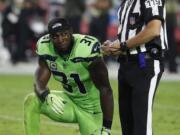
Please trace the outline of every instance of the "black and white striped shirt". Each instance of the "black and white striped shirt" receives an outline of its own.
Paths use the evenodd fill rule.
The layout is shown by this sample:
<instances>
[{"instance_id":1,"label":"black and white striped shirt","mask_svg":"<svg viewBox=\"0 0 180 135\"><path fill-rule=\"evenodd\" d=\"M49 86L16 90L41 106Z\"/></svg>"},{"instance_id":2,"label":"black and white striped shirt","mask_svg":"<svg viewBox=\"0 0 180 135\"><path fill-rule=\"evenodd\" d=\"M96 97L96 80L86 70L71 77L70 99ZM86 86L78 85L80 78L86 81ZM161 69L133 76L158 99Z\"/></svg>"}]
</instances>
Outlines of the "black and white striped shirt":
<instances>
[{"instance_id":1,"label":"black and white striped shirt","mask_svg":"<svg viewBox=\"0 0 180 135\"><path fill-rule=\"evenodd\" d=\"M129 50L129 53L132 54L136 54L140 52L145 52L149 49L148 48L156 45L160 46L163 50L167 50L167 44L166 25L166 17L165 0L122 0L121 5L118 12L118 16L120 24L118 29L118 33L120 42L123 42L135 36L136 35L145 28L148 22L154 19L158 19L162 21L161 31L160 36L145 44L143 44L135 48Z\"/></svg>"}]
</instances>

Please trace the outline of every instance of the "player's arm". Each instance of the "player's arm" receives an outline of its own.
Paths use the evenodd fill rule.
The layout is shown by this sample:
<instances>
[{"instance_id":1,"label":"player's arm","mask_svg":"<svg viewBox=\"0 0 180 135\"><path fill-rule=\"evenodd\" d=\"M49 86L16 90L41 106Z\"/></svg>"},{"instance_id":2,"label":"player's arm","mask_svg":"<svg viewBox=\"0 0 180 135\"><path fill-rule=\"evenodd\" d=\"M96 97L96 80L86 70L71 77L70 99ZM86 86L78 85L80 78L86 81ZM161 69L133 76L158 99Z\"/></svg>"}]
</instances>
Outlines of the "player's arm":
<instances>
[{"instance_id":1,"label":"player's arm","mask_svg":"<svg viewBox=\"0 0 180 135\"><path fill-rule=\"evenodd\" d=\"M90 74L91 78L93 81L96 87L99 89L100 93L101 105L103 113L103 126L109 129L111 129L112 122L113 116L114 105L113 98L112 90L110 84L108 77L108 72L104 62L102 58L100 57L98 58L90 64L89 69Z\"/></svg>"},{"instance_id":2,"label":"player's arm","mask_svg":"<svg viewBox=\"0 0 180 135\"><path fill-rule=\"evenodd\" d=\"M47 84L50 78L51 74L51 73L45 61L40 57L39 56L38 62L38 66L35 72L35 86L34 84L35 91L37 95L40 99L41 101L45 100L45 97L49 94L49 90L47 86Z\"/></svg>"},{"instance_id":3,"label":"player's arm","mask_svg":"<svg viewBox=\"0 0 180 135\"><path fill-rule=\"evenodd\" d=\"M64 106L64 103L62 98L61 97L57 97L55 94L51 94L47 86L49 80L51 75L51 72L48 67L46 62L43 59L39 58L38 66L35 73L35 83L34 88L35 86L35 92L38 97L42 102L46 101L46 102L49 106L54 112L54 113L58 114L58 115L63 113L64 109L63 110Z\"/></svg>"}]
</instances>

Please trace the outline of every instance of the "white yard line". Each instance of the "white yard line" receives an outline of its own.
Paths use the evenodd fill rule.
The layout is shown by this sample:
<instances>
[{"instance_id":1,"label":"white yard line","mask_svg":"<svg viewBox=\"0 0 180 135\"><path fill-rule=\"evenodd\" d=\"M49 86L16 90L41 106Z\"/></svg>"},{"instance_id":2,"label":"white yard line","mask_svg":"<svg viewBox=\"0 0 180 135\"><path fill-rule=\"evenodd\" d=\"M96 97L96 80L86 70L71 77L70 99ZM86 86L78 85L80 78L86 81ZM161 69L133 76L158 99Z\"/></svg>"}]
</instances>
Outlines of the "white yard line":
<instances>
[{"instance_id":1,"label":"white yard line","mask_svg":"<svg viewBox=\"0 0 180 135\"><path fill-rule=\"evenodd\" d=\"M42 121L40 122L47 125L51 125L60 126L66 127L79 128L74 124L70 124L62 123L54 122L46 121ZM13 116L0 114L0 119L4 120L17 121L22 122L23 120L24 119Z\"/></svg>"},{"instance_id":2,"label":"white yard line","mask_svg":"<svg viewBox=\"0 0 180 135\"><path fill-rule=\"evenodd\" d=\"M73 128L77 128L79 127L75 124L70 124L62 123L47 121L43 121L41 122L47 125L51 125L65 127ZM15 116L3 114L0 114L0 121L3 120L15 121L19 122L23 122L23 119ZM162 104L155 104L154 108L155 107L156 108L163 109L167 109L172 111L176 111L180 112L180 108L178 108L174 106ZM120 132L120 130L112 130L112 133L116 134Z\"/></svg>"},{"instance_id":3,"label":"white yard line","mask_svg":"<svg viewBox=\"0 0 180 135\"><path fill-rule=\"evenodd\" d=\"M58 122L60 123L56 122L44 121L40 122L46 125L50 125L62 127L70 128L74 128L78 129L78 126L75 124L70 124L62 123ZM0 123L2 119L3 120L6 120L18 122L23 122L23 120L24 119L20 118L10 115L6 115L0 114ZM121 131L116 130L112 130L111 132L116 134L120 132Z\"/></svg>"}]
</instances>

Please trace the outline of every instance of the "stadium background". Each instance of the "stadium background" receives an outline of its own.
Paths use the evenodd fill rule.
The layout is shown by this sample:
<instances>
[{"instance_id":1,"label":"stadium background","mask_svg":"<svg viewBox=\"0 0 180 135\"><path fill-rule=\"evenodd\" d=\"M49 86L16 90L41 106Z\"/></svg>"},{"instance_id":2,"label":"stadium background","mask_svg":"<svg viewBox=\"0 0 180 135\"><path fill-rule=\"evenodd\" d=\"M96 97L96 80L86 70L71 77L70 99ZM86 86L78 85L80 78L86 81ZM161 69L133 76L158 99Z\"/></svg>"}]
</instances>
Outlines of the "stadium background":
<instances>
[{"instance_id":1,"label":"stadium background","mask_svg":"<svg viewBox=\"0 0 180 135\"><path fill-rule=\"evenodd\" d=\"M79 25L79 29L75 28L77 32L94 35L102 42L107 39L113 40L116 36L118 21L116 15L120 0L84 0L85 3L83 8L81 7L81 12L77 11L77 14L71 15L66 14L67 8L71 7L76 11L80 7L75 8L71 1L71 0L6 0L0 0L0 45L0 135L24 135L23 122L23 100L27 94L33 91L33 76L36 65L36 56L34 52L35 47L35 43L40 36L46 32L46 27L48 20L56 16L67 17L73 20L74 24L80 20ZM171 50L167 56L166 60L166 68L155 99L154 110L153 114L154 132L155 135L180 135L180 129L179 127L180 123L180 101L179 103L180 95L180 4L179 0L167 0L167 23L171 33L168 38L171 41L169 45ZM115 97L115 111L112 131L112 135L121 135L120 132L121 128L119 122L117 103L117 70L119 65L116 61L116 58L105 58L111 80L111 84L113 88L113 93ZM56 123L42 116L41 133L43 135L47 135L51 134L56 135L62 134L65 135L78 135L78 129L76 125L68 124ZM51 79L50 88L55 89L60 89L61 85ZM94 31L95 27L97 27L99 31ZM70 2L68 7L67 2ZM3 25L3 23L7 24L9 25Z\"/></svg>"}]
</instances>

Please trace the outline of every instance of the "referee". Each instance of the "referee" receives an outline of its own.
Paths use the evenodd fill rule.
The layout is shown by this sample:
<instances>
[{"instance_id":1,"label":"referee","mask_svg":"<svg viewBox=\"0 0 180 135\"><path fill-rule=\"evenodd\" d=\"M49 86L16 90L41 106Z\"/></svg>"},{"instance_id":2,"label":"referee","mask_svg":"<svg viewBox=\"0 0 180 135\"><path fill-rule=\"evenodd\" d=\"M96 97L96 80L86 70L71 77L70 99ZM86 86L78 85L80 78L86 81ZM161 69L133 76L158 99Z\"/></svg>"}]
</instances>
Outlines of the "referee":
<instances>
[{"instance_id":1,"label":"referee","mask_svg":"<svg viewBox=\"0 0 180 135\"><path fill-rule=\"evenodd\" d=\"M118 39L114 41L105 41L101 48L105 56L106 55L114 55L118 56L118 61L120 62L120 66L118 74L119 96L119 106L120 118L122 130L122 135L152 135L152 112L153 102L157 87L161 77L164 70L164 61L163 63L164 54L167 49L166 24L165 20L166 15L165 11L165 0L122 0L118 13L119 20Z\"/></svg>"}]
</instances>

